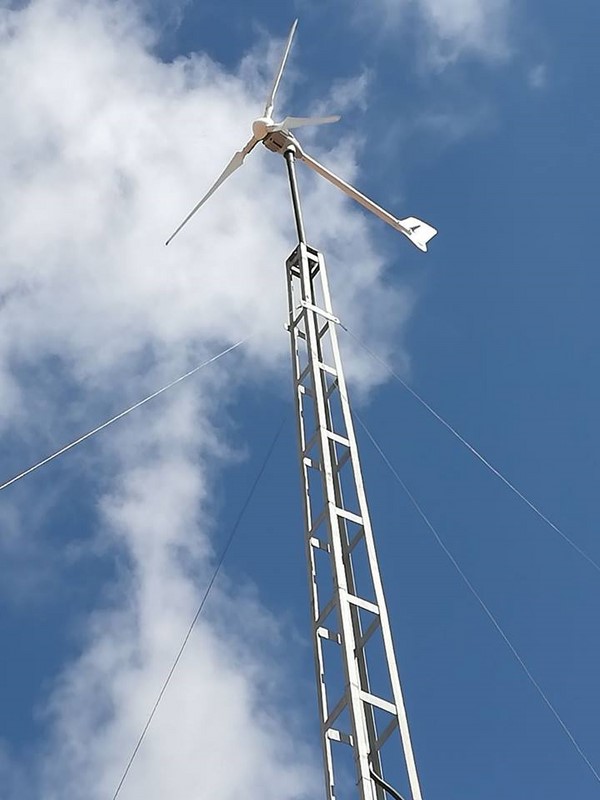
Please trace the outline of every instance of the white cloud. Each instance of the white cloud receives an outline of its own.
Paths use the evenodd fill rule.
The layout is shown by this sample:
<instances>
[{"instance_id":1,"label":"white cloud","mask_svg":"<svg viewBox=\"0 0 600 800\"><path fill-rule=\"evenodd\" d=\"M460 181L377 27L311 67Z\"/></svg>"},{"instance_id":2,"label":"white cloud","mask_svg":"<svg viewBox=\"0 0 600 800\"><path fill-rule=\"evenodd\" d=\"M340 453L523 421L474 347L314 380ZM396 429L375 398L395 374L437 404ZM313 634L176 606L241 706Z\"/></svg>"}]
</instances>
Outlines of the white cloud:
<instances>
[{"instance_id":1,"label":"white cloud","mask_svg":"<svg viewBox=\"0 0 600 800\"><path fill-rule=\"evenodd\" d=\"M357 108L364 112L368 110L368 97L373 75L370 70L364 70L353 77L336 81L332 86L327 101L327 105L323 107L323 112L328 107L338 113L344 113L348 111L352 111Z\"/></svg>"},{"instance_id":2,"label":"white cloud","mask_svg":"<svg viewBox=\"0 0 600 800\"><path fill-rule=\"evenodd\" d=\"M432 67L442 68L464 56L475 56L488 62L506 58L510 53L509 26L512 2L508 0L377 0L380 11L380 20L391 31L399 26L408 27L416 23L424 29L425 38L424 42L426 59ZM360 13L365 9L359 4L356 9Z\"/></svg>"},{"instance_id":3,"label":"white cloud","mask_svg":"<svg viewBox=\"0 0 600 800\"><path fill-rule=\"evenodd\" d=\"M119 578L84 622L80 655L64 667L46 701L44 737L36 756L0 754L0 792L4 796L70 800L111 796L124 763L194 609L212 563L210 537L214 515L210 489L229 455L215 427L242 375L279 373L287 355L283 267L293 233L282 164L261 148L168 249L163 240L248 135L248 124L262 104L256 86L246 84L247 61L240 75L228 74L204 56L162 64L151 53L152 36L127 3L36 0L26 7L0 14L0 182L0 235L4 249L0 265L0 429L7 441L58 443L121 405L133 375L137 386L150 389L224 344L253 332L246 356L214 367L197 382L163 398L159 411L143 414L97 444L92 463L99 498L93 531L82 531L83 547L111 552L120 564ZM124 799L182 796L289 798L313 794L318 766L295 732L294 716L277 705L277 671L270 657L279 637L274 619L252 602L231 609L237 598L221 594L217 606L228 621L225 634L214 615L195 635L129 779ZM340 315L379 350L389 348L411 309L410 294L390 291L382 281L383 262L370 241L367 223L334 189L306 179L306 219L311 238L329 253ZM22 527L27 514L7 497L1 549L14 565L13 551L30 533ZM349 353L348 366L357 388L367 388L382 377L359 353ZM351 178L356 165L344 144L325 158ZM91 481L89 462L74 455L72 474ZM55 502L38 482L38 499ZM257 678L268 672L275 684Z\"/></svg>"},{"instance_id":4,"label":"white cloud","mask_svg":"<svg viewBox=\"0 0 600 800\"><path fill-rule=\"evenodd\" d=\"M473 53L485 60L493 60L505 58L509 53L508 36L508 23L510 8L510 0L419 0L420 10L430 34L431 57L440 64L454 61L461 55Z\"/></svg>"},{"instance_id":5,"label":"white cloud","mask_svg":"<svg viewBox=\"0 0 600 800\"><path fill-rule=\"evenodd\" d=\"M219 459L198 425L198 399L191 390L171 402L167 419L149 435L155 447L154 458L140 464L138 447L148 447L148 427L139 418L125 438L114 442L121 468L114 490L102 501L103 536L112 536L132 563L124 576L111 609L100 610L88 622L87 642L82 656L60 676L47 712L53 734L48 746L53 757L43 761L41 776L44 798L110 798L129 754L198 604L195 585L205 585L212 565L205 557L206 540L189 534L201 531L199 512L208 505L204 495L211 482L203 465ZM256 676L274 669L279 635L274 621L254 605L214 593L210 623L201 618L128 779L123 797L153 799L167 796L256 797L307 797L314 789L316 770L310 763L304 745L281 733L287 722L274 706L275 693ZM198 465L193 452L200 445L204 457ZM277 764L277 781L273 780L272 764ZM226 609L235 604L235 617Z\"/></svg>"},{"instance_id":6,"label":"white cloud","mask_svg":"<svg viewBox=\"0 0 600 800\"><path fill-rule=\"evenodd\" d=\"M527 80L531 89L536 90L541 90L545 88L547 84L547 72L548 72L546 64L540 63L530 69L527 75Z\"/></svg>"},{"instance_id":7,"label":"white cloud","mask_svg":"<svg viewBox=\"0 0 600 800\"><path fill-rule=\"evenodd\" d=\"M445 147L483 130L494 124L494 116L492 108L483 102L477 104L473 101L469 107L462 98L460 104L457 99L454 104L440 105L434 110L424 111L414 118L413 131L418 133L421 137L425 134L429 134L428 145L432 140L440 147Z\"/></svg>"}]
</instances>

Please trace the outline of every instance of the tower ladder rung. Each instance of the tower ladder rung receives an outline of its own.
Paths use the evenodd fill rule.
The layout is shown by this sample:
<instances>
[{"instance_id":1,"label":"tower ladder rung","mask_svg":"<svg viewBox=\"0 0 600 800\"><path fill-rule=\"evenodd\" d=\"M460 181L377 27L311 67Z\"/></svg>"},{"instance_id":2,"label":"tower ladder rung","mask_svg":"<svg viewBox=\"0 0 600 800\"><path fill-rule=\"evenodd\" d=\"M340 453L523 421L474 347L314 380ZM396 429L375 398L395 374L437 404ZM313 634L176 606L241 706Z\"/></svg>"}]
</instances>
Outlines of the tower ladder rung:
<instances>
[{"instance_id":1,"label":"tower ladder rung","mask_svg":"<svg viewBox=\"0 0 600 800\"><path fill-rule=\"evenodd\" d=\"M328 373L337 378L338 373L336 369L323 362L320 361L316 363L318 363L318 367L323 371Z\"/></svg>"},{"instance_id":2,"label":"tower ladder rung","mask_svg":"<svg viewBox=\"0 0 600 800\"><path fill-rule=\"evenodd\" d=\"M361 690L360 695L362 700L372 706L374 706L390 714L395 716L397 712L396 705L384 699L363 690Z\"/></svg>"},{"instance_id":3,"label":"tower ladder rung","mask_svg":"<svg viewBox=\"0 0 600 800\"><path fill-rule=\"evenodd\" d=\"M375 615L379 615L379 608L376 604L371 602L352 594L347 594L347 601Z\"/></svg>"},{"instance_id":4,"label":"tower ladder rung","mask_svg":"<svg viewBox=\"0 0 600 800\"><path fill-rule=\"evenodd\" d=\"M335 511L338 517L341 517L349 521L362 526L364 523L363 518L355 513L339 507L340 506L335 506Z\"/></svg>"}]
</instances>

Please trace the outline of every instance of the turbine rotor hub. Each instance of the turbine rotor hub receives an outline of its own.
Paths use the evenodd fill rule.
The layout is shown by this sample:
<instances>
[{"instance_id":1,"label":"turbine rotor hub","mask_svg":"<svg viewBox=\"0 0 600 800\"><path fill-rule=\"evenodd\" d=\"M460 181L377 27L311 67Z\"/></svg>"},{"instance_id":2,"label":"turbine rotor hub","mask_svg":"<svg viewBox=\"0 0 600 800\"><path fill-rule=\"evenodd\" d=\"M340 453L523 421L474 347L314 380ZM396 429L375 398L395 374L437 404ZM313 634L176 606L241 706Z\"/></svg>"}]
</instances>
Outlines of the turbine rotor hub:
<instances>
[{"instance_id":1,"label":"turbine rotor hub","mask_svg":"<svg viewBox=\"0 0 600 800\"><path fill-rule=\"evenodd\" d=\"M252 130L253 134L257 139L262 140L266 137L270 130L271 126L274 126L274 121L269 117L265 116L256 119L252 124Z\"/></svg>"}]
</instances>

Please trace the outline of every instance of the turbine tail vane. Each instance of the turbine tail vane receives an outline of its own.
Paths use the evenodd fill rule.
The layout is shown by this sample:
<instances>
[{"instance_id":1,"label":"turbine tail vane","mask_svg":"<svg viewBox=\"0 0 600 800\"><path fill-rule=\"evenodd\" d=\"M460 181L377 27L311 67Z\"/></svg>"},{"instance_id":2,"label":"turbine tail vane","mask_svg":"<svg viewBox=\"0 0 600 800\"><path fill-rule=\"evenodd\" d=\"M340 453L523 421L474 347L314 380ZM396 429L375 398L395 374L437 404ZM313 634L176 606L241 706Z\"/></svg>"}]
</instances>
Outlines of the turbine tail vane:
<instances>
[{"instance_id":1,"label":"turbine tail vane","mask_svg":"<svg viewBox=\"0 0 600 800\"><path fill-rule=\"evenodd\" d=\"M415 217L410 217L398 221L402 227L401 230L410 240L416 246L424 252L427 252L427 243L437 234L437 230L432 226Z\"/></svg>"},{"instance_id":2,"label":"turbine tail vane","mask_svg":"<svg viewBox=\"0 0 600 800\"><path fill-rule=\"evenodd\" d=\"M167 246L172 240L202 206L231 174L241 167L246 157L260 140L253 136L251 140L245 145L243 149L235 153L221 174L207 192L170 236L165 243Z\"/></svg>"},{"instance_id":3,"label":"turbine tail vane","mask_svg":"<svg viewBox=\"0 0 600 800\"><path fill-rule=\"evenodd\" d=\"M264 117L270 118L273 110L276 92L277 92L282 75L286 65L291 48L293 39L298 23L298 18L293 23L290 30L283 55L277 72L274 81L271 91L267 99L264 112Z\"/></svg>"}]
</instances>

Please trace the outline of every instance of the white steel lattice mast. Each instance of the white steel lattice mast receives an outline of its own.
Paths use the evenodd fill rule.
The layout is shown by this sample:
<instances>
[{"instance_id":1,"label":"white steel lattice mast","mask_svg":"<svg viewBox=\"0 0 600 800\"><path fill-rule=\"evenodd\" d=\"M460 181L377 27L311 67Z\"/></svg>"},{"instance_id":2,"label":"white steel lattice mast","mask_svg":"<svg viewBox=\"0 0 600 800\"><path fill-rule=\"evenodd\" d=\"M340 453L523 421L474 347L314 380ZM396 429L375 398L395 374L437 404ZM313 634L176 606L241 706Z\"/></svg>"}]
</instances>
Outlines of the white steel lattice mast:
<instances>
[{"instance_id":1,"label":"white steel lattice mast","mask_svg":"<svg viewBox=\"0 0 600 800\"><path fill-rule=\"evenodd\" d=\"M413 800L422 800L414 758L361 471L359 456L337 338L337 318L333 315L324 256L306 243L294 171L295 154L292 146L285 150L299 241L286 263L289 319L305 517L305 541L309 575L313 643L321 726L321 740L325 769L327 799L336 798L335 783L336 749L351 747L360 800L373 800L384 797L382 762L386 743L390 759L399 756L392 736L400 732ZM386 672L376 690L370 678L370 652L379 657L383 650L385 664L377 663L377 672ZM331 658L339 663L329 667Z\"/></svg>"},{"instance_id":2,"label":"white steel lattice mast","mask_svg":"<svg viewBox=\"0 0 600 800\"><path fill-rule=\"evenodd\" d=\"M288 329L290 333L304 507L306 552L308 565L314 655L327 800L401 798L386 778L389 769L396 776L402 751L411 800L422 800L368 508L337 337L338 320L333 314L323 254L307 245L295 173L296 158L399 231L423 251L437 231L417 218L397 219L309 156L290 132L294 127L338 121L339 117L309 118L287 117L279 124L272 117L274 100L296 28L294 23L262 117L254 121L251 141L235 155L215 183L171 236L167 244L232 172L242 165L246 155L260 142L285 158L299 243L286 261L288 305ZM349 763L354 767L356 789L347 790Z\"/></svg>"}]
</instances>

